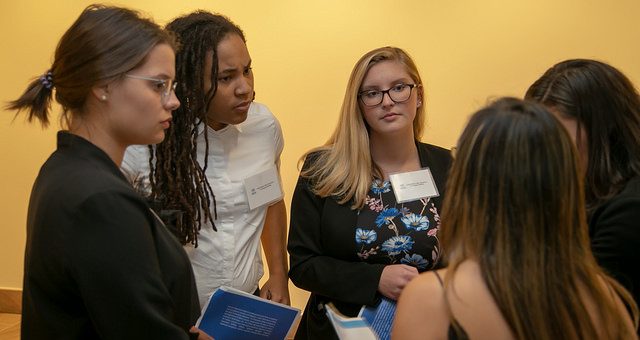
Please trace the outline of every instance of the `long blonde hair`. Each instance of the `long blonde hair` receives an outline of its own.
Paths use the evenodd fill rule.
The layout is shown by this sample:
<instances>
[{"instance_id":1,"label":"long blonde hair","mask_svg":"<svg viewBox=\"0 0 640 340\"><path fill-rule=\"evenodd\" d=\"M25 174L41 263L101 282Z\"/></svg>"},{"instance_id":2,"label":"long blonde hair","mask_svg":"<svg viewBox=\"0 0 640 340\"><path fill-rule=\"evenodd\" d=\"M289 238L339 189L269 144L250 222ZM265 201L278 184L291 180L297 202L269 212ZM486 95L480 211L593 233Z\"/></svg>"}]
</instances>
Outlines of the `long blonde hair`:
<instances>
[{"instance_id":1,"label":"long blonde hair","mask_svg":"<svg viewBox=\"0 0 640 340\"><path fill-rule=\"evenodd\" d=\"M332 135L324 145L310 150L301 157L301 162L313 153L314 161L303 168L301 176L312 179L314 193L322 197L332 196L337 198L340 205L352 201L351 209L359 209L364 205L366 196L375 174L379 176L379 171L373 161L370 152L368 128L364 119L358 100L358 94L364 78L371 67L382 61L397 61L404 65L408 74L417 85L422 83L417 67L411 58L404 50L394 47L382 47L366 53L355 65L348 82L342 106L338 123ZM424 121L424 104L418 107L413 124L414 139L419 140L422 134ZM417 91L421 91L423 87L419 86Z\"/></svg>"},{"instance_id":2,"label":"long blonde hair","mask_svg":"<svg viewBox=\"0 0 640 340\"><path fill-rule=\"evenodd\" d=\"M559 122L540 105L505 97L477 112L472 118L459 139L456 156L450 173L442 217L442 241L451 271L444 283L448 290L451 286L450 278L461 263L469 258L478 261L485 282L515 337L521 339L618 339L635 337L635 329L629 329L614 297L617 293L629 307L636 327L638 323L638 309L630 294L600 269L592 254L588 239L583 190L575 147ZM592 299L598 308L592 318L584 303L586 297Z\"/></svg>"}]
</instances>

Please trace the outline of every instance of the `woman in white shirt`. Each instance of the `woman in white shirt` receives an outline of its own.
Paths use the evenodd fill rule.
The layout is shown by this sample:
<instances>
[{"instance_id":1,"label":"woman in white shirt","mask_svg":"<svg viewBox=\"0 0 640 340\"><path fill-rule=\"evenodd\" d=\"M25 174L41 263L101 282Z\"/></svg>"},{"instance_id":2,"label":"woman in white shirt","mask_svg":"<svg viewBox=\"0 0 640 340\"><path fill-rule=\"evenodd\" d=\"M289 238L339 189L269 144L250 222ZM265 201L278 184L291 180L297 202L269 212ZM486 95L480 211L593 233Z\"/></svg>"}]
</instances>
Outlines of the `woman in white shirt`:
<instances>
[{"instance_id":1,"label":"woman in white shirt","mask_svg":"<svg viewBox=\"0 0 640 340\"><path fill-rule=\"evenodd\" d=\"M180 81L175 93L184 105L173 114L173 122L164 142L152 148L144 146L129 148L123 164L124 170L141 185L167 222L173 226L175 235L185 246L194 270L201 305L219 286L228 286L282 303L289 303L286 254L286 212L279 185L271 186L279 190L268 193L266 201L249 203L248 196L252 188L244 182L258 179L257 175L265 171L271 171L273 179L279 182L279 159L284 145L279 123L266 106L254 102L253 74L243 32L226 17L203 11L197 11L173 20L166 28L175 33L181 44L181 49L176 56L176 76ZM269 279L259 290L258 283L263 274L260 243L264 246L269 269Z\"/></svg>"}]
</instances>

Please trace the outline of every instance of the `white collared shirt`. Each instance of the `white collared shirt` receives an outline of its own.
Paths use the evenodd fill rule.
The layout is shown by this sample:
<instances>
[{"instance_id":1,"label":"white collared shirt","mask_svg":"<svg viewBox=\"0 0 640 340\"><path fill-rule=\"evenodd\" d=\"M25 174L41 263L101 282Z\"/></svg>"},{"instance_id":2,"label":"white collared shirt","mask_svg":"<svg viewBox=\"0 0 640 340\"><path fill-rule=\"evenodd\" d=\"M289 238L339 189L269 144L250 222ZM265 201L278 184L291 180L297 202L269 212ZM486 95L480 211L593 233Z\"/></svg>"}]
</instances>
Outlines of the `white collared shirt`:
<instances>
[{"instance_id":1,"label":"white collared shirt","mask_svg":"<svg viewBox=\"0 0 640 340\"><path fill-rule=\"evenodd\" d=\"M243 180L275 165L279 168L279 162L284 143L281 128L277 120L265 105L254 102L250 107L247 118L243 123L236 125L229 125L220 130L216 131L203 124L199 128L199 134L197 140L198 162L202 165L204 161L205 147L204 131L206 127L209 141L209 151L206 175L214 193L217 205L217 218L215 222L217 232L213 230L210 222L203 224L198 236L198 247L188 244L184 246L190 258L196 279L201 307L214 290L222 285L229 286L252 294L258 287L258 283L264 272L261 256L260 239L268 206L262 206L250 211L243 183ZM128 176L144 174L142 178L148 183L149 163L148 146L131 146L126 151L122 166Z\"/></svg>"}]
</instances>

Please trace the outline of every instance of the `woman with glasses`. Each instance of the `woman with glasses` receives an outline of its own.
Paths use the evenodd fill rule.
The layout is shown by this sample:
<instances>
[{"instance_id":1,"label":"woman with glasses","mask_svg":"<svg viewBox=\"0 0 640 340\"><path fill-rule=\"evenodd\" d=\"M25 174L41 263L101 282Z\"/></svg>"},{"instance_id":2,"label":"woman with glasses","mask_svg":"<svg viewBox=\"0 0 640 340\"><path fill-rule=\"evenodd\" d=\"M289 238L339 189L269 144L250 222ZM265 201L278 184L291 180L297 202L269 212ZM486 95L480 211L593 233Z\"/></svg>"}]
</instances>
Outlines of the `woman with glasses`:
<instances>
[{"instance_id":1,"label":"woman with glasses","mask_svg":"<svg viewBox=\"0 0 640 340\"><path fill-rule=\"evenodd\" d=\"M638 324L637 308L630 294L598 266L590 250L578 156L569 136L558 121L543 106L512 98L503 98L474 114L458 141L456 155L448 178L447 197L444 204L441 240L445 249L448 268L421 275L406 287L400 298L392 334L395 339L635 339L635 328Z\"/></svg>"},{"instance_id":2,"label":"woman with glasses","mask_svg":"<svg viewBox=\"0 0 640 340\"><path fill-rule=\"evenodd\" d=\"M636 303L640 303L640 210L640 95L632 83L622 72L607 64L593 60L576 59L560 62L545 72L527 91L526 98L542 103L562 122L577 146L581 163L581 176L585 183L585 193L592 250L599 264L633 293Z\"/></svg>"},{"instance_id":3,"label":"woman with glasses","mask_svg":"<svg viewBox=\"0 0 640 340\"><path fill-rule=\"evenodd\" d=\"M186 339L199 336L188 332L200 314L192 270L184 250L149 207L143 198L136 193L119 169L126 147L133 144L162 142L172 119L171 114L180 104L173 92L175 72L175 43L173 37L150 20L140 17L136 12L122 8L93 5L86 8L60 40L50 70L32 82L22 96L8 105L9 109L27 112L28 120L38 119L45 127L49 122L49 107L54 95L63 110L62 122L68 129L58 133L57 149L42 167L33 187L28 211L21 332L24 339L123 339L127 338Z\"/></svg>"},{"instance_id":4,"label":"woman with glasses","mask_svg":"<svg viewBox=\"0 0 640 340\"><path fill-rule=\"evenodd\" d=\"M154 147L140 146L128 148L122 168L140 183L144 192L153 200L158 212L168 221L189 255L196 278L201 305L205 303L214 290L221 286L228 286L278 302L289 304L286 252L286 211L278 183L280 158L284 143L281 129L277 120L265 105L254 102L254 81L251 60L242 30L226 17L202 11L197 11L175 19L166 27L179 38L181 48L176 57L176 72L180 81L175 93L183 104L176 110L166 140ZM252 187L248 183L266 172L271 173L272 189L277 189L266 194L267 199L261 202L250 202L249 197ZM264 271L261 254L261 240L264 247L269 270L269 278L262 288L257 287ZM258 179L257 188L263 185Z\"/></svg>"},{"instance_id":5,"label":"woman with glasses","mask_svg":"<svg viewBox=\"0 0 640 340\"><path fill-rule=\"evenodd\" d=\"M344 315L355 316L363 305L376 305L382 296L395 301L407 283L421 272L440 267L441 249L438 238L440 219L439 215L445 187L445 181L451 158L448 150L420 142L424 125L423 85L416 66L406 52L398 48L384 47L368 52L356 64L349 79L337 127L325 145L312 150L303 156L304 164L293 196L288 248L291 262L290 278L298 287L310 291L311 295L296 335L296 339L329 339L337 337L322 307L331 301ZM403 187L419 182L407 180L409 174L419 174L422 182L431 183L416 194L407 196Z\"/></svg>"}]
</instances>

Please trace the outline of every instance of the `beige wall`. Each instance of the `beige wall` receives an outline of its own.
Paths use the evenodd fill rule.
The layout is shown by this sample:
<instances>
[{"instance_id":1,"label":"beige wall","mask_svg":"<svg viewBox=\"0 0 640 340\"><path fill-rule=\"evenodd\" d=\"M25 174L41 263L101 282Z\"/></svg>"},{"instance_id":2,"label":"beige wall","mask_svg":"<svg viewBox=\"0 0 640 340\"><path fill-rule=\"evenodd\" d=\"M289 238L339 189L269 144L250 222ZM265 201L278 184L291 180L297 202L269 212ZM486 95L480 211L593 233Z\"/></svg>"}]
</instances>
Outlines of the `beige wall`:
<instances>
[{"instance_id":1,"label":"beige wall","mask_svg":"<svg viewBox=\"0 0 640 340\"><path fill-rule=\"evenodd\" d=\"M426 82L428 123L424 140L446 147L453 145L469 114L490 98L502 95L521 96L529 84L551 65L559 60L576 57L597 58L611 63L627 74L636 84L640 84L640 25L640 2L633 0L598 1L592 0L521 0L391 1L387 0L261 1L204 1L133 0L112 2L146 11L162 24L178 14L201 8L226 14L244 29L254 62L257 100L268 105L281 121L286 141L281 164L288 205L297 175L296 160L306 150L324 142L334 127L349 73L356 60L368 50L385 45L395 45L406 49L413 55ZM40 166L54 147L56 126L43 130L38 125L28 126L21 117L13 121L12 112L1 112L0 117L0 282L0 287L21 287L25 235L25 218L30 188ZM48 70L58 38L89 2L80 0L55 2L26 1L3 1L0 5L0 31L2 35L0 58L0 103L16 98L31 78ZM293 288L293 304L301 308L304 304L307 294Z\"/></svg>"}]
</instances>

